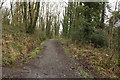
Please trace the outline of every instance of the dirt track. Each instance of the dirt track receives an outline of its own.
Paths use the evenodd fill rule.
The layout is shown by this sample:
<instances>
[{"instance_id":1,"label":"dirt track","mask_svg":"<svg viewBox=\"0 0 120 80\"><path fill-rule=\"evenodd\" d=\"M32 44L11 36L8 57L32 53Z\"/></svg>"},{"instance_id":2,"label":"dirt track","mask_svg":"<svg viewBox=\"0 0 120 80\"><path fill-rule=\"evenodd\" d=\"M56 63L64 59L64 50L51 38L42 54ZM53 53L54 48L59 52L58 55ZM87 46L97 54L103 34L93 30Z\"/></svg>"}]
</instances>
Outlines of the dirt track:
<instances>
[{"instance_id":1,"label":"dirt track","mask_svg":"<svg viewBox=\"0 0 120 80\"><path fill-rule=\"evenodd\" d=\"M60 42L56 40L48 40L46 43L44 48L40 54L34 59L29 62L31 63L24 64L23 63L22 68L11 68L13 69L9 68L3 67L3 76L9 77L30 78L82 78L81 74L79 73L75 64L74 60L73 60L67 55L66 54L64 51Z\"/></svg>"}]
</instances>

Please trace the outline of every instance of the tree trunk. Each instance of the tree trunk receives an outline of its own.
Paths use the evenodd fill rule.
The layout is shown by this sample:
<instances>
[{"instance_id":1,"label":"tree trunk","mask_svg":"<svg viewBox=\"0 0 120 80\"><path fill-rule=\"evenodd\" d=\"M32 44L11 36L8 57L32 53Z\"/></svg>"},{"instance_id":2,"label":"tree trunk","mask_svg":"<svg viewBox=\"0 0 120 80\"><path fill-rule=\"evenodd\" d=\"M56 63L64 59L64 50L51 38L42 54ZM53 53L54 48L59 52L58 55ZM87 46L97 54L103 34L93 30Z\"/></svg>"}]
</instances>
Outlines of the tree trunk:
<instances>
[{"instance_id":1,"label":"tree trunk","mask_svg":"<svg viewBox=\"0 0 120 80\"><path fill-rule=\"evenodd\" d=\"M118 27L118 66L120 66L120 27Z\"/></svg>"},{"instance_id":2,"label":"tree trunk","mask_svg":"<svg viewBox=\"0 0 120 80\"><path fill-rule=\"evenodd\" d=\"M23 17L24 15L23 19L26 32L28 27L27 22L27 2L23 2L24 9L23 12Z\"/></svg>"},{"instance_id":3,"label":"tree trunk","mask_svg":"<svg viewBox=\"0 0 120 80\"><path fill-rule=\"evenodd\" d=\"M102 10L101 21L100 28L103 29L105 25L104 25L105 13L105 2L103 2L102 5Z\"/></svg>"}]
</instances>

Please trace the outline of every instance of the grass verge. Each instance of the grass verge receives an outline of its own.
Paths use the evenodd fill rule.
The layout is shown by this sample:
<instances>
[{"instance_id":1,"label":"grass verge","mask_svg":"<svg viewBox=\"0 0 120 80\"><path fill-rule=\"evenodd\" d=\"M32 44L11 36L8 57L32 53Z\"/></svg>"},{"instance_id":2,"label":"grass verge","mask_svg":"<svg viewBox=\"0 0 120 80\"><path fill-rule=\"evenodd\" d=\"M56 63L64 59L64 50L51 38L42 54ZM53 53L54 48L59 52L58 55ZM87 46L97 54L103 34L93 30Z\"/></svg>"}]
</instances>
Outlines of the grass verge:
<instances>
[{"instance_id":1,"label":"grass verge","mask_svg":"<svg viewBox=\"0 0 120 80\"><path fill-rule=\"evenodd\" d=\"M119 72L120 68L116 65L116 61L115 57L114 59L115 55L111 58L112 55L110 54L111 52L106 49L98 48L93 48L92 46L85 44L80 44L82 43L76 44L74 44L68 39L69 40L65 39L61 39L62 44L64 45L64 48L67 54L68 52L74 60L78 62L76 63L79 63L79 66L83 68L83 70L86 70L84 71L91 74L96 78L118 78L119 76L115 74L118 73L120 72L120 70Z\"/></svg>"},{"instance_id":2,"label":"grass verge","mask_svg":"<svg viewBox=\"0 0 120 80\"><path fill-rule=\"evenodd\" d=\"M24 29L23 27L19 27L10 25L3 25L2 41L2 60L3 66L5 66L18 63L18 62L23 60L24 59L29 55L29 58L31 58L35 56L36 54L40 52L40 47L38 46L42 46L41 43L44 44L41 42L46 39L45 36L42 35L41 37L41 35L42 31L41 34L39 30L36 30L34 34L26 34Z\"/></svg>"}]
</instances>

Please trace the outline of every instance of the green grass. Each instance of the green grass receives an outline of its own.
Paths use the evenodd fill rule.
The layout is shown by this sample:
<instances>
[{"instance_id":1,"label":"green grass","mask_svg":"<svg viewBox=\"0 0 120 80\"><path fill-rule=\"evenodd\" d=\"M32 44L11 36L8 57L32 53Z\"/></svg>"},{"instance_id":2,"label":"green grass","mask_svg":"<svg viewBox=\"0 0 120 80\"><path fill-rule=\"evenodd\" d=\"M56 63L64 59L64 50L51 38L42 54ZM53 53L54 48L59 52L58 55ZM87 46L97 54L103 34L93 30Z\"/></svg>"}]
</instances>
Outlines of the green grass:
<instances>
[{"instance_id":1,"label":"green grass","mask_svg":"<svg viewBox=\"0 0 120 80\"><path fill-rule=\"evenodd\" d=\"M40 46L35 48L35 49L30 52L26 58L25 60L24 58L24 63L26 63L30 62L33 58L37 57L37 55L41 53L41 50L45 44L45 41L43 41L40 45Z\"/></svg>"},{"instance_id":2,"label":"green grass","mask_svg":"<svg viewBox=\"0 0 120 80\"><path fill-rule=\"evenodd\" d=\"M28 58L30 59L34 57L36 57L37 54L40 53L40 48L38 47L36 48L31 52L30 51L30 56Z\"/></svg>"},{"instance_id":3,"label":"green grass","mask_svg":"<svg viewBox=\"0 0 120 80\"><path fill-rule=\"evenodd\" d=\"M3 57L3 62L6 64L13 64L17 59L18 58L11 53L10 52L8 56L10 57Z\"/></svg>"}]
</instances>

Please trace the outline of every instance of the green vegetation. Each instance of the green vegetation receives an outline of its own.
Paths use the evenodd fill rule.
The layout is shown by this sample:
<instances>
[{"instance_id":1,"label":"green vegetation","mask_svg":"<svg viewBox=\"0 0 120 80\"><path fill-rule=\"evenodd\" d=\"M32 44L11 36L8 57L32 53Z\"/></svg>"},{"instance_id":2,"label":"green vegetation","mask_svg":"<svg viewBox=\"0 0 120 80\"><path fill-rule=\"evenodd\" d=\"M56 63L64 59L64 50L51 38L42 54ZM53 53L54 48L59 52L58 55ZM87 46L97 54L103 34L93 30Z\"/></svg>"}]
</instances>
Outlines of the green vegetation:
<instances>
[{"instance_id":1,"label":"green vegetation","mask_svg":"<svg viewBox=\"0 0 120 80\"><path fill-rule=\"evenodd\" d=\"M89 70L93 69L93 72L91 71L94 75L99 76L110 77L116 77L116 76L120 77L120 29L120 25L116 27L115 25L120 19L120 10L116 8L120 6L117 5L119 1L116 1L116 3L114 11L112 11L109 4L105 2L76 2L73 0L62 5L64 9L61 12L61 7L60 9L61 4L56 4L53 2L45 2L41 0L40 2L15 2L17 3L11 2L10 5L10 9L2 6L4 3L0 4L1 5L0 10L2 10L3 15L2 16L3 33L2 36L3 40L2 41L3 49L2 47L3 61L3 65L12 64L27 57L31 59L32 58L36 56L40 51L40 49L43 44L42 42L47 39L56 38L62 41L63 43L69 51L71 56L77 61L84 66L86 66ZM106 10L111 13L111 17L107 17ZM108 21L108 24L104 23ZM95 74L93 73L95 72L97 73ZM98 71L99 74L97 74ZM80 62L82 61L83 63Z\"/></svg>"},{"instance_id":2,"label":"green vegetation","mask_svg":"<svg viewBox=\"0 0 120 80\"><path fill-rule=\"evenodd\" d=\"M89 72L90 73L86 75L92 76L91 75L95 77L104 77L102 78L108 77L113 78L117 78L117 76L113 73L118 73L119 69L119 67L115 64L117 63L116 56L113 56L111 60L111 55L109 51L104 49L105 48L95 48L90 45L81 43L77 44L74 44L67 41L71 41L70 40L66 40L62 39L60 40L64 43L61 44L64 44L64 48L66 53L70 54L72 58L76 60L85 71L85 72Z\"/></svg>"},{"instance_id":3,"label":"green vegetation","mask_svg":"<svg viewBox=\"0 0 120 80\"><path fill-rule=\"evenodd\" d=\"M16 26L14 27L10 25L3 25L3 36L2 34L3 40L3 46L2 50L3 54L3 65L12 64L16 63L18 61L23 59L21 58L25 58L26 55L31 54L32 56L31 51L37 48L38 51L38 48L43 40L40 40L43 38L39 35L41 34L37 32L32 35L27 34L23 31L25 30L20 27L16 27Z\"/></svg>"},{"instance_id":4,"label":"green vegetation","mask_svg":"<svg viewBox=\"0 0 120 80\"><path fill-rule=\"evenodd\" d=\"M37 47L36 49L31 52L30 53L29 59L30 58L32 58L36 56L36 53L37 55L40 51L38 50L41 50Z\"/></svg>"},{"instance_id":5,"label":"green vegetation","mask_svg":"<svg viewBox=\"0 0 120 80\"><path fill-rule=\"evenodd\" d=\"M120 58L116 56L118 56L120 55L119 46L119 26L115 27L116 22L119 20L120 20L119 15L120 17L120 14L118 10L116 10L117 6L116 8L117 5L115 5L115 11L111 11L112 16L108 19L109 25L105 24L105 15L106 15L105 11L107 3L103 2L89 2L91 3L85 2L80 2L70 1L72 2L68 2L68 6L66 7L65 8L64 18L62 22L63 29L62 34L63 37L68 39L72 41L64 43L70 48L73 58L77 59L80 63L81 62L80 59L86 60L86 64L85 62L86 65L87 63L93 65L92 67L93 69L97 68L98 72L104 71L102 72L107 73L108 68L111 74L115 73L112 77L116 74L118 74L119 77L119 63ZM110 7L107 7L108 10L111 10ZM71 47L68 46L73 46L71 45L75 45L75 46ZM91 47L89 52L89 46ZM94 63L95 60L95 64L91 64L93 63L92 62ZM118 3L116 0L116 4ZM108 75L109 77L110 75L110 74ZM87 49L85 48L88 47ZM98 50L97 52L95 51ZM82 51L80 50L84 50ZM84 51L85 50L85 53Z\"/></svg>"},{"instance_id":6,"label":"green vegetation","mask_svg":"<svg viewBox=\"0 0 120 80\"><path fill-rule=\"evenodd\" d=\"M94 47L107 47L108 45L107 38L106 37L108 36L106 36L104 31L97 31L94 33L93 34L91 38L91 43L95 44L94 45Z\"/></svg>"}]
</instances>

